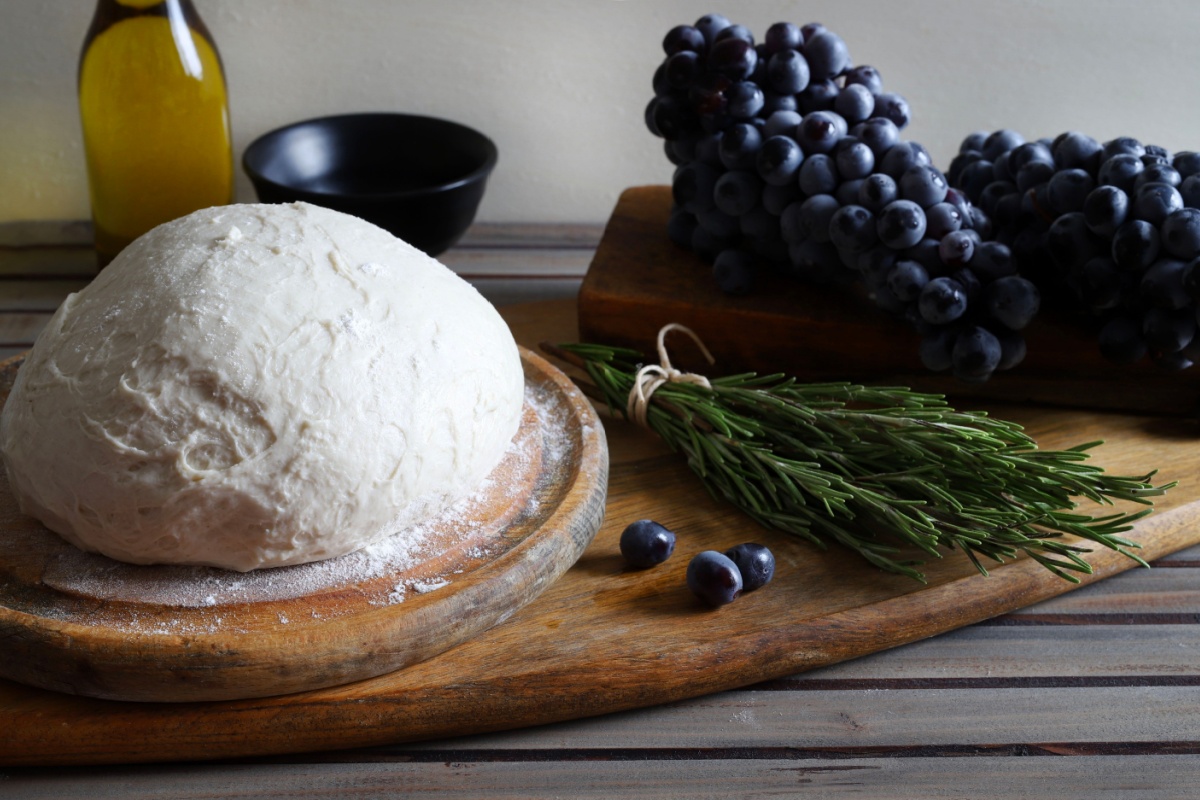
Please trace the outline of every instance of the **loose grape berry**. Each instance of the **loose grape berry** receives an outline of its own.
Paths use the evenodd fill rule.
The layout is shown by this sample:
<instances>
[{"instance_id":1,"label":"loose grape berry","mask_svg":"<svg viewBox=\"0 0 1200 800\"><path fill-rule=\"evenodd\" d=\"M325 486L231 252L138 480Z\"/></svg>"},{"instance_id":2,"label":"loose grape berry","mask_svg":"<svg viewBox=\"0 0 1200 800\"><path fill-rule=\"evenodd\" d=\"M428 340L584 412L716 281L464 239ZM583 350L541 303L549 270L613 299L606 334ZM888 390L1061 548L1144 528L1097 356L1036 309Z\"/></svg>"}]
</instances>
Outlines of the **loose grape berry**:
<instances>
[{"instance_id":1,"label":"loose grape berry","mask_svg":"<svg viewBox=\"0 0 1200 800\"><path fill-rule=\"evenodd\" d=\"M729 557L716 551L708 550L700 553L691 560L687 568L686 581L689 588L695 595L710 606L716 607L733 602L743 592L743 580L739 568Z\"/></svg>"},{"instance_id":2,"label":"loose grape berry","mask_svg":"<svg viewBox=\"0 0 1200 800\"><path fill-rule=\"evenodd\" d=\"M768 583L773 577L775 569L775 559L773 553L765 546L755 543L742 543L726 551L725 555L736 565L741 575L744 592L752 591Z\"/></svg>"},{"instance_id":3,"label":"loose grape berry","mask_svg":"<svg viewBox=\"0 0 1200 800\"><path fill-rule=\"evenodd\" d=\"M659 523L648 519L642 519L629 524L621 534L619 545L622 555L631 566L638 568L647 568L660 564L670 557L675 547L676 537L674 533Z\"/></svg>"}]
</instances>

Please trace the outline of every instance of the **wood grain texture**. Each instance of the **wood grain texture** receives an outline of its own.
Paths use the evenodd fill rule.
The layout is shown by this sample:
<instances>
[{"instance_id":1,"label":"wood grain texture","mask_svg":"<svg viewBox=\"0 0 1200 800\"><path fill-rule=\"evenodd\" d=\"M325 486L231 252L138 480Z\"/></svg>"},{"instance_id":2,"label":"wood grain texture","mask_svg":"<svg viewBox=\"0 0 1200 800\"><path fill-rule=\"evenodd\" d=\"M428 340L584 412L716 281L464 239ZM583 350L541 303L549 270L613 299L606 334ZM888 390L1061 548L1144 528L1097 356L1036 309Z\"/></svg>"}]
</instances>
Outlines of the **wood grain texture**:
<instances>
[{"instance_id":1,"label":"wood grain texture","mask_svg":"<svg viewBox=\"0 0 1200 800\"><path fill-rule=\"evenodd\" d=\"M511 615L552 583L581 555L600 525L607 479L607 446L593 410L564 375L534 353L521 350L528 394L516 443L489 477L487 492L424 533L413 553L367 570L338 564L362 562L356 555L318 565L302 565L246 575L202 568L128 566L100 556L82 554L18 511L4 479L0 485L0 675L33 686L108 699L169 702L240 699L283 694L340 685L400 669L449 649ZM211 587L213 594L186 589L190 583ZM0 376L16 374L12 361Z\"/></svg>"},{"instance_id":2,"label":"wood grain texture","mask_svg":"<svg viewBox=\"0 0 1200 800\"><path fill-rule=\"evenodd\" d=\"M592 545L562 579L508 621L437 657L404 670L342 687L261 700L176 705L115 703L0 683L0 764L75 764L222 758L367 746L503 730L663 704L790 675L917 640L1035 603L1072 588L1026 559L998 568L988 580L951 558L929 566L928 587L870 569L840 550L822 551L760 528L704 492L684 465L652 437L612 418L605 422L612 460L606 520ZM1160 466L1163 480L1185 480L1134 533L1152 559L1200 541L1194 481L1200 460L1189 423L1107 413L996 407L998 413L1024 423L1045 447L1060 447L1106 437L1095 459L1110 469L1133 473ZM723 549L746 539L767 543L778 555L778 575L771 585L715 612L704 608L684 588L686 561L701 549ZM630 520L652 516L680 531L680 541L673 559L651 571L625 569L616 542ZM521 342L573 340L576 322L570 303L517 306L503 311ZM1109 553L1094 553L1095 581L1131 567L1131 562ZM795 741L805 722L802 704L772 710L791 715L796 728L778 727L777 745ZM829 709L861 703L861 692L831 696ZM955 700L923 713L931 725L957 708ZM648 734L674 705L646 711ZM694 719L667 728L675 738L702 724ZM735 714L717 710L702 725Z\"/></svg>"},{"instance_id":3,"label":"wood grain texture","mask_svg":"<svg viewBox=\"0 0 1200 800\"><path fill-rule=\"evenodd\" d=\"M905 385L980 402L1033 402L1071 407L1107 408L1194 416L1200 406L1200 368L1168 373L1146 361L1118 368L1102 359L1088 323L1045 309L1025 332L1029 354L1021 365L982 384L967 384L922 368L918 355L919 338L910 326L883 313L861 294L817 288L776 274L762 274L749 297L732 297L719 292L706 262L668 240L666 229L671 199L669 186L646 186L625 190L614 211L579 294L580 329L583 340L622 344L651 353L658 330L668 322L681 322L696 331L715 355L720 373L785 371L807 380L851 380ZM679 343L678 365L701 371L709 370L689 342Z\"/></svg>"}]
</instances>

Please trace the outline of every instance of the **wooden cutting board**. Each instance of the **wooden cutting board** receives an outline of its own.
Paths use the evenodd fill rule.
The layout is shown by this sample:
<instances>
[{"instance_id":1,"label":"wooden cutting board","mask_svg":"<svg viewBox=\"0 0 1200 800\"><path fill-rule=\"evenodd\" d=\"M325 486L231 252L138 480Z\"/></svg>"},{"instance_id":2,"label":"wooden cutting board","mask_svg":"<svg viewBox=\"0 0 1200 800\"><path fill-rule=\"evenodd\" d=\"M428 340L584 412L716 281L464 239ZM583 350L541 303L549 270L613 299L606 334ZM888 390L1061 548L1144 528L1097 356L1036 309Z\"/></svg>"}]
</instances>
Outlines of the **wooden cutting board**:
<instances>
[{"instance_id":1,"label":"wooden cutting board","mask_svg":"<svg viewBox=\"0 0 1200 800\"><path fill-rule=\"evenodd\" d=\"M115 702L81 697L0 681L0 764L87 764L225 758L375 745L515 728L670 702L787 675L913 641L1023 607L1074 588L1025 559L997 568L985 579L953 557L927 566L928 586L879 572L840 550L823 551L762 529L706 494L682 462L651 437L623 422L605 419L611 466L606 520L592 544L558 582L507 621L434 658L393 673L340 687L256 700L176 704ZM1112 470L1135 474L1157 466L1162 479L1182 482L1134 532L1149 560L1200 542L1200 458L1195 425L1186 421L1107 413L996 407L994 412L1022 423L1048 448L1105 438L1094 459ZM722 549L749 539L769 545L778 557L777 578L767 586L715 611L701 606L683 585L687 561L702 549ZM625 524L641 517L654 517L679 532L677 551L663 566L641 572L624 567L617 539ZM574 304L559 302L512 307L503 311L522 344L577 339ZM1105 551L1090 556L1097 572L1086 583L1130 568L1130 561Z\"/></svg>"},{"instance_id":2,"label":"wooden cutting board","mask_svg":"<svg viewBox=\"0 0 1200 800\"><path fill-rule=\"evenodd\" d=\"M579 558L599 527L603 513L608 464L605 438L593 409L565 375L536 354L522 348L525 394L521 424L512 444L481 490L438 518L364 550L317 563L240 573L202 567L129 565L78 550L20 512L3 475L0 482L0 675L33 686L116 700L179 702L255 698L340 685L394 671L453 647L501 621L542 592ZM0 404L4 401L22 359L0 363Z\"/></svg>"},{"instance_id":3,"label":"wooden cutting board","mask_svg":"<svg viewBox=\"0 0 1200 800\"><path fill-rule=\"evenodd\" d=\"M748 297L731 297L717 290L709 265L689 251L672 243L665 234L671 203L669 186L644 186L624 191L609 222L579 293L580 332L584 340L623 344L653 354L656 334L665 322L680 322L696 331L716 357L718 373L785 371L809 380L850 380L903 385L975 401L1035 402L1069 407L1106 408L1194 416L1200 408L1200 366L1177 372L1166 371L1145 360L1132 366L1116 366L1103 359L1096 344L1095 331L1089 322L1045 308L1024 332L1029 352L1022 364L979 385L928 372L920 363L917 350L919 338L910 325L881 312L861 293L823 289L765 271ZM678 365L697 370L709 370L685 338L672 358Z\"/></svg>"}]
</instances>

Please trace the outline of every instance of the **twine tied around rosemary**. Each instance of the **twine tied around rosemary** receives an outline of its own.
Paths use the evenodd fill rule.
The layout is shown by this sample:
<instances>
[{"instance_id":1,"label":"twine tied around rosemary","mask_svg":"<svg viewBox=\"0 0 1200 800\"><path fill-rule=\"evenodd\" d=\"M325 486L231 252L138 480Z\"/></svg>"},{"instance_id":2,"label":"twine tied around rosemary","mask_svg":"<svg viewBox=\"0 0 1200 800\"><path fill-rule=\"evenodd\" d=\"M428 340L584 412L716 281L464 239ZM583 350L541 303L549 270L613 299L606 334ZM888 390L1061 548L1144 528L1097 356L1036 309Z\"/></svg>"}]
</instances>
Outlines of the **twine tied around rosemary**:
<instances>
[{"instance_id":1,"label":"twine tied around rosemary","mask_svg":"<svg viewBox=\"0 0 1200 800\"><path fill-rule=\"evenodd\" d=\"M665 344L666 333L677 330L687 334L697 345L709 364L715 363L715 359L698 335L688 327L678 323L669 323L661 328L657 337L658 364L646 364L640 367L635 374L633 387L629 394L626 406L626 417L643 427L649 427L647 421L647 410L654 392L666 383L689 383L711 389L711 384L705 376L695 373L681 371L672 365Z\"/></svg>"}]
</instances>

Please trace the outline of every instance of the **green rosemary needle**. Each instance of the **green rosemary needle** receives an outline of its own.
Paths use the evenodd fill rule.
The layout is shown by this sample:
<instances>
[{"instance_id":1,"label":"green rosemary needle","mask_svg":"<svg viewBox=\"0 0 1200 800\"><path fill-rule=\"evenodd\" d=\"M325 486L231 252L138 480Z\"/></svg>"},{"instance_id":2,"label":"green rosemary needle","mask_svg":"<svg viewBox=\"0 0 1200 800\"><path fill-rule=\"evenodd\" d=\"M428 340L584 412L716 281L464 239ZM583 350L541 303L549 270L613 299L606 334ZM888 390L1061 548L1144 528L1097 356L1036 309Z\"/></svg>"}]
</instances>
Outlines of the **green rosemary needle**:
<instances>
[{"instance_id":1,"label":"green rosemary needle","mask_svg":"<svg viewBox=\"0 0 1200 800\"><path fill-rule=\"evenodd\" d=\"M1141 477L1113 476L1086 462L1095 441L1064 450L1042 450L1017 424L951 408L942 397L898 387L871 387L842 383L803 384L782 375L759 376L751 373L712 379L709 386L683 382L661 382L645 409L645 424L679 453L715 496L728 500L762 524L823 546L833 541L856 552L877 567L924 581L912 548L932 557L959 550L986 576L985 561L1002 563L1024 553L1058 576L1074 583L1093 570L1082 555L1088 548L1063 540L1064 534L1104 546L1146 565L1133 551L1139 545L1121 536L1152 509L1095 516L1077 512L1079 498L1106 505L1125 500L1147 506L1175 484L1152 485L1153 471ZM581 382L582 389L624 417L644 356L632 350L589 343L542 347L586 370L594 385Z\"/></svg>"}]
</instances>

